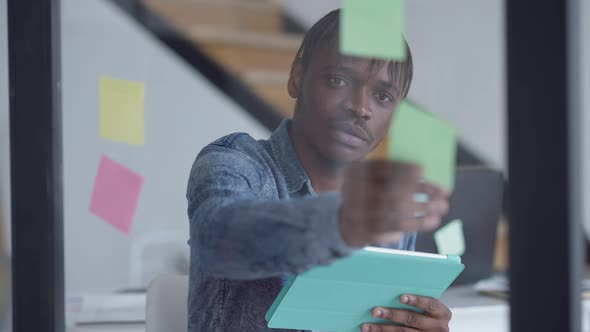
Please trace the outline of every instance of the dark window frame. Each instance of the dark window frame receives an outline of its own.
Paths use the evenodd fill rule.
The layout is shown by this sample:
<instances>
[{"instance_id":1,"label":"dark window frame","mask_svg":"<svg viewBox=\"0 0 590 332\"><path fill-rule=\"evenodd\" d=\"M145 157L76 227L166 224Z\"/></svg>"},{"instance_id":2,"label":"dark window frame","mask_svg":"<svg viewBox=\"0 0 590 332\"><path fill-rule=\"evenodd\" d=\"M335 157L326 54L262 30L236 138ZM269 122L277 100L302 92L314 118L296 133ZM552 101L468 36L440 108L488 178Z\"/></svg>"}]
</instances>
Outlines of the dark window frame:
<instances>
[{"instance_id":1,"label":"dark window frame","mask_svg":"<svg viewBox=\"0 0 590 332\"><path fill-rule=\"evenodd\" d=\"M581 170L576 155L580 148L576 140L580 124L576 122L581 113L579 99L580 82L576 68L580 63L577 37L579 26L578 18L579 0L560 1L546 0L505 1L506 16L508 103L508 147L510 186L510 241L511 331L581 331L581 271L584 260L580 205L578 201L580 190L578 182Z\"/></svg>"},{"instance_id":2,"label":"dark window frame","mask_svg":"<svg viewBox=\"0 0 590 332\"><path fill-rule=\"evenodd\" d=\"M12 321L13 331L65 331L64 292L63 220L62 203L62 169L60 63L60 0L7 0L10 114L11 197L12 219Z\"/></svg>"}]
</instances>

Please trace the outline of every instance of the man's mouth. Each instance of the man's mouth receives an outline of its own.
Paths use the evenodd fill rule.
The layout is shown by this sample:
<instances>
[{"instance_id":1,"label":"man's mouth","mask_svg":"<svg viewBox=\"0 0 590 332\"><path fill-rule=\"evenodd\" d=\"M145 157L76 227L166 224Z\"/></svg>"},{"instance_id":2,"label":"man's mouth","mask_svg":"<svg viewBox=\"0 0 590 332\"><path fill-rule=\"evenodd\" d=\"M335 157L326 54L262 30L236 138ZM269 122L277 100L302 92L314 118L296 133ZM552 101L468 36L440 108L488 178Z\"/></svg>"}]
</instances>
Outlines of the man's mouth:
<instances>
[{"instance_id":1,"label":"man's mouth","mask_svg":"<svg viewBox=\"0 0 590 332\"><path fill-rule=\"evenodd\" d=\"M338 124L331 127L332 131L331 132L333 138L339 142L345 145L352 147L359 147L367 144L370 140L369 136L365 131L358 127L353 125L343 124Z\"/></svg>"}]
</instances>

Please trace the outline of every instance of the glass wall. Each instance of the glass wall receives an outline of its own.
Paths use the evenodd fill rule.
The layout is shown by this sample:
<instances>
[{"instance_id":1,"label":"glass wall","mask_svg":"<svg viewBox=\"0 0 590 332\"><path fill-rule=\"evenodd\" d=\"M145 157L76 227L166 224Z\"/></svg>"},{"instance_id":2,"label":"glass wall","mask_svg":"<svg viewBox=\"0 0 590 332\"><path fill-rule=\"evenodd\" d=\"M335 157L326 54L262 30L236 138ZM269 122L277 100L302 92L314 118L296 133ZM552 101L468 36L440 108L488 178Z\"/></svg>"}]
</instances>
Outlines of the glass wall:
<instances>
[{"instance_id":1,"label":"glass wall","mask_svg":"<svg viewBox=\"0 0 590 332\"><path fill-rule=\"evenodd\" d=\"M220 206L243 206L238 217L247 220L262 204L287 198L298 200L291 182L285 168L296 167L306 180L296 193L322 200L335 190L342 201L344 184L357 178L333 177L339 185L326 184L317 164L342 165L322 155L322 148L302 148L314 130L293 133L293 121L281 127L284 118L291 118L295 111L323 111L317 104L311 105L304 98L315 91L312 87L302 93L305 80L298 80L291 67L310 26L344 1L282 0L173 1L165 0L61 0L64 228L66 321L68 332L82 332L97 328L124 328L131 331L145 331L147 289L158 276L173 274L186 288L191 271L191 294L183 287L181 299L176 303L182 324L210 306L193 295L213 258L228 260L227 270L216 271L224 281L257 281L276 293L293 270L273 270L266 274L248 274L230 264L262 258L257 266L266 266L278 258L299 257L310 248L339 245L324 252L340 256L307 261L313 266L331 263L353 252L338 213L326 214L326 220L338 219L329 227L304 224L313 222L313 212L284 224L311 233L293 251L277 226L261 217L261 226L220 220L222 231L208 225L209 215L201 216L202 229L189 223L190 199L219 191L236 195L216 203ZM370 241L365 244L442 254L451 246L464 260L466 271L441 300L453 312L452 331L472 331L475 322L489 321L489 331L506 331L509 323L506 285L509 222L500 191L507 176L505 38L503 1L493 0L449 0L440 3L429 0L408 0L404 9L404 34L412 53L413 73L407 99L427 113L456 129L457 156L449 159L460 168L451 177L457 190L450 195L450 211L434 229L422 229L414 239L412 230L388 242ZM7 323L8 311L10 193L7 54L6 45L6 0L0 0L0 318ZM250 163L260 151L240 154L240 158L211 162L190 173L196 157L208 144L234 132L248 133L255 140L267 140L276 128L290 128L285 143L292 153L290 160L281 153L274 161L254 173L220 178L227 167ZM389 159L396 143L388 126L380 126L383 142L369 158ZM371 140L350 128L333 135L342 150L354 150L352 142ZM475 166L500 174L489 187L479 187L483 180L464 177ZM322 74L317 90L347 86L347 75ZM350 93L337 115L350 120L357 100ZM265 303L254 313L241 313L255 324L266 324L263 314L271 304ZM584 24L584 62L590 53L590 24ZM590 129L590 95L584 95L584 125ZM310 120L297 128L312 128L322 120L321 115L299 118ZM251 188L260 175L274 184L255 191ZM250 192L235 194L232 190L244 176ZM590 65L584 64L584 91L590 91ZM233 149L234 138L226 138L215 145ZM585 224L590 230L590 204L586 204ZM590 154L583 154L584 168L590 170ZM590 134L583 130L584 147L590 147ZM362 158L351 158L367 165L366 150ZM240 242L252 234L258 236L257 240ZM200 241L213 245L208 253ZM310 267L302 264L296 268L297 273ZM585 3L584 13L590 16L590 5ZM590 189L590 176L585 175L585 185ZM208 266L195 263L209 258ZM236 197L248 197L242 201L229 202ZM296 214L303 209L284 210ZM213 241L200 233L212 234ZM299 193L306 184L309 191ZM382 90L376 95L388 97Z\"/></svg>"},{"instance_id":2,"label":"glass wall","mask_svg":"<svg viewBox=\"0 0 590 332\"><path fill-rule=\"evenodd\" d=\"M286 90L291 64L307 29L327 12L340 6L341 1L228 1L220 3L209 1L192 2L147 0L139 2L140 12L149 22L139 20L132 6L125 6L123 1L88 1L62 0L63 123L66 307L69 326L95 320L108 320L108 307L102 312L106 317L93 317L90 303L101 296L108 296L114 301L130 300L129 316L117 319L140 320L144 319L145 289L155 276L165 273L187 274L190 261L186 190L192 163L201 149L216 139L233 132L245 132L257 139L266 139L278 123L255 114L256 103L239 97L250 93L273 111L276 118L292 116L295 102ZM482 164L501 171L505 170L503 6L499 1L455 1L443 4L415 0L407 2L405 33L413 55L414 73L409 98L427 111L457 127L461 146L460 159ZM498 218L492 218L486 258L487 271L506 269L505 233L500 232L500 256L494 263L494 243ZM218 68L190 58L174 38L198 45L201 54L217 64ZM239 83L227 83L216 70L220 70ZM467 30L475 18L479 24Z\"/></svg>"}]
</instances>

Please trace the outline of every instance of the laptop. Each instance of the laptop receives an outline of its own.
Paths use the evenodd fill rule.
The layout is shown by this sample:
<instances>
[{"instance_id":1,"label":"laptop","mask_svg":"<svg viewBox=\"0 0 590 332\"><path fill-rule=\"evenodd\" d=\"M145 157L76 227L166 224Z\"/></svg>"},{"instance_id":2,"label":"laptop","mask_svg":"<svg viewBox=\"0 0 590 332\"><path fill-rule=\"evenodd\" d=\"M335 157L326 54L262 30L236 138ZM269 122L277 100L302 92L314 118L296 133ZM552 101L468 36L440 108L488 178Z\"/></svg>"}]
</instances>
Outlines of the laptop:
<instances>
[{"instance_id":1,"label":"laptop","mask_svg":"<svg viewBox=\"0 0 590 332\"><path fill-rule=\"evenodd\" d=\"M443 219L439 228L443 227L450 222L456 219L461 219L463 223L463 229L465 240L465 252L461 258L462 262L465 266L465 269L452 285L472 284L492 276L494 259L497 228L502 208L504 182L503 173L486 168L474 167L472 168L459 168L456 174L454 190L450 199L450 211ZM430 232L419 232L416 241L416 251L432 253L438 253L434 239L435 230Z\"/></svg>"}]
</instances>

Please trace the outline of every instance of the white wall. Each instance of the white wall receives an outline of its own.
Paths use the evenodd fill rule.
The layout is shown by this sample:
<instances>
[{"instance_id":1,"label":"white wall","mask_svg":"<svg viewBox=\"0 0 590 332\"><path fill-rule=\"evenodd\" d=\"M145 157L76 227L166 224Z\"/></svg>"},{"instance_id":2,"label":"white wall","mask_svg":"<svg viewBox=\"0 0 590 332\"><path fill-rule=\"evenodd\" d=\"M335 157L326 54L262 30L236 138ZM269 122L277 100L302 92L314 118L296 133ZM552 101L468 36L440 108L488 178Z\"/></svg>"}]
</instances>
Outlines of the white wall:
<instances>
[{"instance_id":1,"label":"white wall","mask_svg":"<svg viewBox=\"0 0 590 332\"><path fill-rule=\"evenodd\" d=\"M3 250L9 251L10 247L10 168L9 133L9 115L8 74L7 32L6 0L0 0L0 224L4 237L0 242L4 244L4 248L0 248L0 252Z\"/></svg>"},{"instance_id":2,"label":"white wall","mask_svg":"<svg viewBox=\"0 0 590 332\"><path fill-rule=\"evenodd\" d=\"M505 96L503 18L503 1L493 0L448 0L444 1L412 0L407 2L407 32L408 40L412 48L415 61L415 78L409 95L432 112L439 114L457 125L464 145L496 167L505 168Z\"/></svg>"},{"instance_id":3,"label":"white wall","mask_svg":"<svg viewBox=\"0 0 590 332\"><path fill-rule=\"evenodd\" d=\"M196 155L206 143L233 131L245 131L257 138L268 137L268 132L211 86L200 76L107 1L97 0L62 0L63 78L63 109L66 290L71 291L112 289L125 286L127 282L128 258L130 245L133 240L148 231L179 230L188 236L185 191L189 170ZM98 78L105 75L146 82L146 145L140 148L98 139ZM99 159L103 152L145 176L145 181L130 236L123 235L88 212L93 183Z\"/></svg>"},{"instance_id":4,"label":"white wall","mask_svg":"<svg viewBox=\"0 0 590 332\"><path fill-rule=\"evenodd\" d=\"M410 97L432 112L440 115L454 123L459 127L463 143L494 166L504 168L505 164L504 115L505 96L504 91L504 63L503 12L502 1L494 0L447 0L443 1L421 0L406 1L406 35L412 50L415 64L415 74ZM314 1L310 0L284 0L285 7L302 23L310 25L330 10L340 6L341 0Z\"/></svg>"},{"instance_id":5,"label":"white wall","mask_svg":"<svg viewBox=\"0 0 590 332\"><path fill-rule=\"evenodd\" d=\"M337 8L340 8L342 0L320 0L322 1L314 0L281 0L286 10L299 22L309 27L330 11Z\"/></svg>"}]
</instances>

